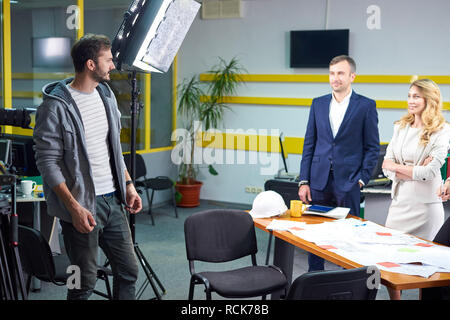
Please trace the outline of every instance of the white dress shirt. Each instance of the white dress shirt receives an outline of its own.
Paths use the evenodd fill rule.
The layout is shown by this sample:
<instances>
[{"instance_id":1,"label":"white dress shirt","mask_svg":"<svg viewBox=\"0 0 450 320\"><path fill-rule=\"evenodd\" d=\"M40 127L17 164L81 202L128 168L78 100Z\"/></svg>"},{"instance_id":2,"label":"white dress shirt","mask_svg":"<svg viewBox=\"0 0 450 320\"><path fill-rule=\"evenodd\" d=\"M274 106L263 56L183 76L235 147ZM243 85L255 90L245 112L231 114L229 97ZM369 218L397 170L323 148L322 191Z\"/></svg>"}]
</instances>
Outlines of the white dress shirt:
<instances>
[{"instance_id":1,"label":"white dress shirt","mask_svg":"<svg viewBox=\"0 0 450 320\"><path fill-rule=\"evenodd\" d=\"M333 137L336 137L336 135L342 122L347 109L349 104L350 98L352 91L350 91L350 93L346 96L344 98L341 102L336 101L334 94L332 94L332 98L330 104L330 109L329 113L330 123L333 135Z\"/></svg>"},{"instance_id":2,"label":"white dress shirt","mask_svg":"<svg viewBox=\"0 0 450 320\"><path fill-rule=\"evenodd\" d=\"M350 92L345 96L341 102L338 102L335 98L333 93L332 98L330 104L330 108L329 115L331 130L332 128L333 138L335 138L342 122L346 112L349 105L350 98L352 93L351 89ZM360 178L359 182L363 185L365 185L363 181Z\"/></svg>"}]
</instances>

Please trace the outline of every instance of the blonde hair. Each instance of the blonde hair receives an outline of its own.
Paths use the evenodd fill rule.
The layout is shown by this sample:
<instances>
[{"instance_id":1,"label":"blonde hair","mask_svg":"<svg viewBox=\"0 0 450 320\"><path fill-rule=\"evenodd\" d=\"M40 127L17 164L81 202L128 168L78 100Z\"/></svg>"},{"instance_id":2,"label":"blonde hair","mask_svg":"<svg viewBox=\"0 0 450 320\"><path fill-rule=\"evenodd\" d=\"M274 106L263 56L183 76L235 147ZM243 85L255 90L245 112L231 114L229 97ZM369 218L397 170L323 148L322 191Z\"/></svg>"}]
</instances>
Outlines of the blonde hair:
<instances>
[{"instance_id":1,"label":"blonde hair","mask_svg":"<svg viewBox=\"0 0 450 320\"><path fill-rule=\"evenodd\" d=\"M425 145L429 142L430 136L435 132L439 131L444 125L446 121L442 113L442 98L440 90L436 83L429 79L421 79L413 82L410 86L410 88L414 86L418 88L425 101L425 108L421 115L421 118L424 125L421 132L420 140L420 144ZM408 113L399 120L394 123L399 123L400 128L404 128L407 124L412 125L414 122L414 115L409 113Z\"/></svg>"}]
</instances>

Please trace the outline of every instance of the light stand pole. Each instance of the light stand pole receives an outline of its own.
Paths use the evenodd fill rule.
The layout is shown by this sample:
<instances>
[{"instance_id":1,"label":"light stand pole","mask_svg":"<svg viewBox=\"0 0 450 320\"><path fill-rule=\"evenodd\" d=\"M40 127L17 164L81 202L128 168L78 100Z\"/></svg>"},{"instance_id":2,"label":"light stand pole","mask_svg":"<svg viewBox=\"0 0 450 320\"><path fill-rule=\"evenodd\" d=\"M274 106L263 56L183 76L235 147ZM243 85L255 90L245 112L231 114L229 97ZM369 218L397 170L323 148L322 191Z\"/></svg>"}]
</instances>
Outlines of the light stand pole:
<instances>
[{"instance_id":1,"label":"light stand pole","mask_svg":"<svg viewBox=\"0 0 450 320\"><path fill-rule=\"evenodd\" d=\"M167 72L190 26L198 13L201 4L193 0L133 0L124 15L124 19L112 43L111 50L117 70L121 71L124 65L126 70L131 71L131 84L132 88L131 99L131 132L129 173L134 184L135 181L136 151L136 122L138 110L140 106L138 99L139 93L137 86L136 73L139 71L148 73L153 72ZM148 263L135 240L135 219L134 214L130 214L130 228L135 251L147 278L138 292L137 297L139 297L150 282L157 299L162 298L154 281L155 280L164 294L165 289Z\"/></svg>"},{"instance_id":2,"label":"light stand pole","mask_svg":"<svg viewBox=\"0 0 450 320\"><path fill-rule=\"evenodd\" d=\"M166 290L151 267L149 263L141 251L135 239L135 214L130 213L129 216L132 239L136 255L146 275L146 279L140 289L138 291L137 296L138 300L150 282L150 284L155 294L155 299L161 300L161 295L154 281L158 284L164 295ZM131 96L131 130L130 153L130 170L129 174L135 186L136 148L137 116L140 108L139 97L140 93L137 86L136 71L132 71L131 75L131 85L132 89Z\"/></svg>"}]
</instances>

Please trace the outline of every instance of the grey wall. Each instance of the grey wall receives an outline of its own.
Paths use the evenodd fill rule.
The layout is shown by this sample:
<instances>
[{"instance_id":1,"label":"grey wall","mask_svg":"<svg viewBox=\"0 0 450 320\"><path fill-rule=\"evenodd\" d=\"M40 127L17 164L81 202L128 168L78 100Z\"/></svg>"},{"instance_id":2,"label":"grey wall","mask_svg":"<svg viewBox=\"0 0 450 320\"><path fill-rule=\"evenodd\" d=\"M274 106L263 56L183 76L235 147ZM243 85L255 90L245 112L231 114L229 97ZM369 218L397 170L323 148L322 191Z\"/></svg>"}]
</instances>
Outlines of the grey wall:
<instances>
[{"instance_id":1,"label":"grey wall","mask_svg":"<svg viewBox=\"0 0 450 320\"><path fill-rule=\"evenodd\" d=\"M243 18L214 20L202 20L199 14L190 30L179 54L179 80L198 72L204 72L217 62L218 55L228 60L237 56L250 74L327 74L327 69L289 69L289 31L294 30L350 28L350 54L357 61L357 74L406 75L449 75L450 67L447 56L450 51L450 42L448 38L450 2L446 0L416 1L404 0L255 0L242 0ZM304 137L310 107L245 105L230 104L232 111L226 114L224 128L265 130L278 129L289 137ZM262 186L272 175L262 175L260 170L265 165L235 164L231 165L218 165L219 176L213 177L204 171L201 198L251 204L255 196L244 191L246 186ZM263 97L286 97L311 98L331 92L328 84L312 83L246 83L238 92L238 96ZM353 84L357 92L379 100L406 100L408 84ZM394 121L404 114L406 110L392 109L378 109L380 140L388 143L392 134ZM371 4L380 7L381 29L369 30L366 22L371 16L366 10ZM288 166L292 171L299 171L300 156L289 155ZM450 101L450 85L441 85L444 101ZM278 165L282 168L282 161L278 154ZM450 119L449 112L445 111L445 118ZM244 152L247 159L250 153Z\"/></svg>"}]
</instances>

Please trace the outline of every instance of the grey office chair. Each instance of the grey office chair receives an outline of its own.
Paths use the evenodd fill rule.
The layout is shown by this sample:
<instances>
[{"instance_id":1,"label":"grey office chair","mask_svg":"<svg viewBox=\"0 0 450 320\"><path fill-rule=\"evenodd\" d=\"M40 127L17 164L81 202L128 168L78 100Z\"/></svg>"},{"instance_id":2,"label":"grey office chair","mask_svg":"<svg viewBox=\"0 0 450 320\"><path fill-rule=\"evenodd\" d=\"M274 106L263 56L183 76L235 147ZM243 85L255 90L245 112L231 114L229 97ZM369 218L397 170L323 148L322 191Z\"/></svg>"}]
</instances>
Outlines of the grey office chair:
<instances>
[{"instance_id":1,"label":"grey office chair","mask_svg":"<svg viewBox=\"0 0 450 320\"><path fill-rule=\"evenodd\" d=\"M151 218L152 225L155 225L154 218L152 212L152 204L155 190L165 190L170 189L172 193L172 205L173 203L176 219L178 216L175 195L176 193L174 185L171 179L166 176L160 176L153 178L147 178L147 171L144 159L140 154L136 154L136 160L135 179L136 188L141 188L145 190L148 203L149 207L147 212ZM124 154L124 159L129 172L130 170L131 154ZM151 197L149 196L148 189L152 189Z\"/></svg>"},{"instance_id":2,"label":"grey office chair","mask_svg":"<svg viewBox=\"0 0 450 320\"><path fill-rule=\"evenodd\" d=\"M26 287L28 293L30 291L31 281L33 276L42 281L54 283L56 285L61 286L66 285L68 279L70 275L67 271L67 267L71 265L67 255L63 254L55 256L52 253L48 243L43 236L40 231L21 225L18 226L19 236L19 253L23 268L28 276ZM97 278L105 281L106 293L94 290L95 293L108 299L112 299L112 295L110 286L108 276L113 274L107 267L100 267L97 271Z\"/></svg>"},{"instance_id":3,"label":"grey office chair","mask_svg":"<svg viewBox=\"0 0 450 320\"><path fill-rule=\"evenodd\" d=\"M368 272L368 266L364 267L345 270L319 271L306 273L300 276L292 283L287 296L287 300L375 300L378 288L369 289L368 283L369 277L374 273Z\"/></svg>"},{"instance_id":4,"label":"grey office chair","mask_svg":"<svg viewBox=\"0 0 450 320\"><path fill-rule=\"evenodd\" d=\"M206 297L210 301L212 291L226 298L245 298L262 296L264 300L266 295L280 290L286 290L287 282L286 277L280 269L274 266L258 266L256 262L257 245L254 224L250 215L244 211L234 210L209 210L195 213L186 219L184 227L186 248L191 276L189 294L189 300L193 299L195 285L200 284L205 285ZM194 266L194 260L212 263L221 263L235 260L246 256L251 256L252 265L236 269L224 271L216 271L196 272Z\"/></svg>"}]
</instances>

